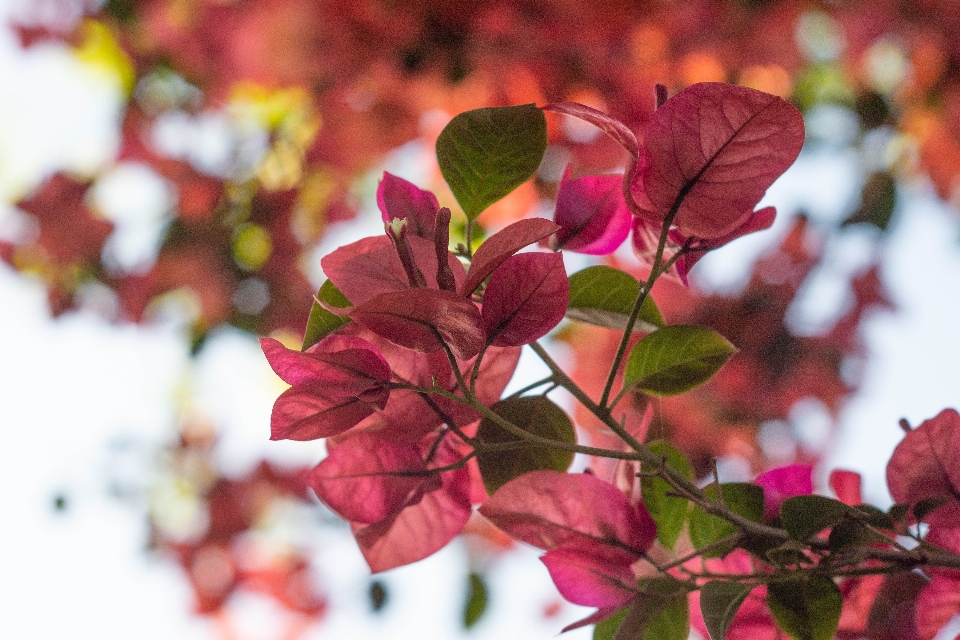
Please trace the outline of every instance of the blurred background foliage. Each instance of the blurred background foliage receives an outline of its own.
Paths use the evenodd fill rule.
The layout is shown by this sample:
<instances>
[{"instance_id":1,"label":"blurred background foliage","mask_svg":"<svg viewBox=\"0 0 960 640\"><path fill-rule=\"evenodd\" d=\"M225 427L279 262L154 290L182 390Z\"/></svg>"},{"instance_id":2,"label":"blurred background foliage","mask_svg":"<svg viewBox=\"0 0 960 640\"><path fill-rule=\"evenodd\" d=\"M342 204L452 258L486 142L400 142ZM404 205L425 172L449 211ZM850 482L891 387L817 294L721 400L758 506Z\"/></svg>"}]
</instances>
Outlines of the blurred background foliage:
<instances>
[{"instance_id":1,"label":"blurred background foliage","mask_svg":"<svg viewBox=\"0 0 960 640\"><path fill-rule=\"evenodd\" d=\"M653 86L663 82L672 93L702 80L732 82L780 95L802 109L808 125L807 153L851 154L858 161L850 198L841 217L797 216L736 286L684 289L666 282L654 293L668 321L713 325L741 350L709 386L657 404L656 435L669 437L690 455L702 475L717 458L750 474L785 462L820 460L841 408L859 388L869 357L860 331L871 310L893 308L883 284L881 254L901 215L903 191L922 183L951 205L960 205L960 6L955 0L781 0L513 0L35 0L24 3L12 22L23 48L61 46L113 88L120 102L111 157L80 173L61 172L15 185L15 224L0 238L0 258L16 271L44 282L53 316L91 309L114 326L174 319L194 354L203 350L206 337L226 326L299 344L313 295L322 281L318 262L328 228L354 219L369 200L386 157L401 147L419 186L437 192L442 205L457 207L430 159L435 138L449 118L467 108L574 100L613 114L641 135L655 105ZM326 614L325 595L311 576L309 548L287 540L282 553L257 536L283 513L318 509L300 479L300 469L263 464L230 477L216 463L216 416L183 416L171 424L171 445L155 458L162 489L143 496L151 519L151 546L181 566L195 593L197 613L215 617L238 589L256 590L302 616L285 637L293 638ZM551 116L548 153L536 177L479 218L488 229L547 208L567 163L579 174L613 171L624 162L617 146L587 127ZM796 309L834 238L852 233L866 240L865 259L839 276L845 295L807 322ZM606 330L570 325L557 334L580 381L590 390L616 342ZM111 196L124 180L155 194L153 214L137 217L111 207ZM465 628L481 619L488 595L480 563L465 569ZM469 528L477 559L495 555L510 544L480 521ZM376 580L368 591L372 612L390 606L389 590ZM134 228L144 238L140 252L124 253L115 237ZM577 416L581 428L596 442L607 437L585 416ZM814 430L798 427L797 409L818 414ZM626 254L610 258L623 268L636 269ZM636 396L634 406L641 416L647 400Z\"/></svg>"}]
</instances>

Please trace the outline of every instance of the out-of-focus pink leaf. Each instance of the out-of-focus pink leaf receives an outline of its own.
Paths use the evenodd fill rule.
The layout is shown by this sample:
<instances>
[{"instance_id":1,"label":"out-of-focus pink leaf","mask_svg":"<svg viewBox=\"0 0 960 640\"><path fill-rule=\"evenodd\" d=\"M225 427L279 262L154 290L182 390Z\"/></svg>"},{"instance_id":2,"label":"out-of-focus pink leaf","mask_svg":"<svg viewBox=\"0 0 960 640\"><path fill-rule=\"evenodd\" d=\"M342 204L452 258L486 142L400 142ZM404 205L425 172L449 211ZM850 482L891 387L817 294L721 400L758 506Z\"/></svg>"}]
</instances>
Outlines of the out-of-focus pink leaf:
<instances>
[{"instance_id":1,"label":"out-of-focus pink leaf","mask_svg":"<svg viewBox=\"0 0 960 640\"><path fill-rule=\"evenodd\" d=\"M558 231L560 227L552 221L541 218L526 218L513 223L486 239L474 254L469 271L460 289L462 295L470 296L485 279L504 262L522 248L539 241Z\"/></svg>"},{"instance_id":2,"label":"out-of-focus pink leaf","mask_svg":"<svg viewBox=\"0 0 960 640\"><path fill-rule=\"evenodd\" d=\"M917 598L916 605L916 624L919 635L922 640L932 640L936 635L951 619L955 615L960 614L960 579L937 575L933 577L930 583L924 587Z\"/></svg>"},{"instance_id":3,"label":"out-of-focus pink leaf","mask_svg":"<svg viewBox=\"0 0 960 640\"><path fill-rule=\"evenodd\" d=\"M373 572L379 572L418 561L431 555L442 548L461 532L472 511L470 499L470 479L468 470L464 467L439 474L442 485L439 489L425 493L419 501L406 507L397 515L377 523L366 526L352 525L354 535L367 562ZM455 463L460 456L454 448L443 443L430 467L439 467Z\"/></svg>"},{"instance_id":4,"label":"out-of-focus pink leaf","mask_svg":"<svg viewBox=\"0 0 960 640\"><path fill-rule=\"evenodd\" d=\"M635 134L620 121L598 110L579 103L568 102L546 104L542 109L575 117L585 121L595 126L621 145L628 153L632 159L636 160L639 154L639 144Z\"/></svg>"},{"instance_id":5,"label":"out-of-focus pink leaf","mask_svg":"<svg viewBox=\"0 0 960 640\"><path fill-rule=\"evenodd\" d=\"M484 344L480 313L474 303L450 291L420 288L404 291L382 293L354 307L350 315L353 320L371 331L403 347L430 354L442 348L442 341L447 344L459 359L469 359L476 355Z\"/></svg>"},{"instance_id":6,"label":"out-of-focus pink leaf","mask_svg":"<svg viewBox=\"0 0 960 640\"><path fill-rule=\"evenodd\" d=\"M304 352L288 349L275 339L265 337L260 339L261 348L274 371L282 380L294 386L309 382L323 384L327 395L355 395L390 380L390 366L376 348L368 342L353 336L332 335L323 340Z\"/></svg>"},{"instance_id":7,"label":"out-of-focus pink leaf","mask_svg":"<svg viewBox=\"0 0 960 640\"><path fill-rule=\"evenodd\" d=\"M744 224L767 189L795 160L803 145L804 131L802 116L796 108L778 97L748 88L721 83L701 83L690 86L674 96L655 112L647 126L640 170L632 187L652 203L651 221L659 225L671 211L676 211L673 223L684 235L707 239L725 236Z\"/></svg>"},{"instance_id":8,"label":"out-of-focus pink leaf","mask_svg":"<svg viewBox=\"0 0 960 640\"><path fill-rule=\"evenodd\" d=\"M906 435L896 448L887 466L887 479L889 490L897 503L913 503L932 498L944 498L948 503L933 510L924 519L932 525L960 526L960 467L956 463L960 453L960 416L955 409L946 409L933 418L925 421Z\"/></svg>"},{"instance_id":9,"label":"out-of-focus pink leaf","mask_svg":"<svg viewBox=\"0 0 960 640\"><path fill-rule=\"evenodd\" d=\"M327 395L322 384L308 383L290 388L278 397L274 404L271 417L271 440L288 439L302 441L319 439L339 434L356 425L379 409L385 407L389 394L389 388L376 387L358 396Z\"/></svg>"},{"instance_id":10,"label":"out-of-focus pink leaf","mask_svg":"<svg viewBox=\"0 0 960 640\"><path fill-rule=\"evenodd\" d=\"M620 175L583 176L577 179L569 179L569 167L560 184L554 219L562 227L557 233L557 248L593 255L606 255L617 249L629 234L632 218L624 200L621 188L622 179Z\"/></svg>"},{"instance_id":11,"label":"out-of-focus pink leaf","mask_svg":"<svg viewBox=\"0 0 960 640\"><path fill-rule=\"evenodd\" d=\"M558 324L565 314L569 300L569 283L564 269L562 255L558 253L538 253L532 252L512 256L493 273L485 291L482 313L483 325L488 342L496 346L519 346L541 337Z\"/></svg>"},{"instance_id":12,"label":"out-of-focus pink leaf","mask_svg":"<svg viewBox=\"0 0 960 640\"><path fill-rule=\"evenodd\" d=\"M357 433L331 448L327 457L307 475L307 482L324 503L346 520L361 524L378 522L399 512L415 489L424 482L423 476L390 474L397 471L416 472L425 469L418 446L400 445L383 440L367 433Z\"/></svg>"},{"instance_id":13,"label":"out-of-focus pink leaf","mask_svg":"<svg viewBox=\"0 0 960 640\"><path fill-rule=\"evenodd\" d=\"M408 232L413 235L433 240L439 203L433 193L420 189L411 183L385 171L377 189L377 203L385 223L395 219L405 219L408 223Z\"/></svg>"},{"instance_id":14,"label":"out-of-focus pink leaf","mask_svg":"<svg viewBox=\"0 0 960 640\"><path fill-rule=\"evenodd\" d=\"M375 296L384 293L410 290L408 276L390 239L384 235L365 238L337 249L321 259L321 265L325 274L354 305L360 305ZM427 287L436 289L437 259L432 237L428 239L412 235L408 237L414 260L425 278ZM464 267L453 254L448 253L448 263L457 285L461 286L466 277Z\"/></svg>"},{"instance_id":15,"label":"out-of-focus pink leaf","mask_svg":"<svg viewBox=\"0 0 960 640\"><path fill-rule=\"evenodd\" d=\"M846 470L836 469L830 472L829 481L829 485L839 500L844 503L850 506L854 506L862 504L861 486L862 482L862 478L859 473Z\"/></svg>"},{"instance_id":16,"label":"out-of-focus pink leaf","mask_svg":"<svg viewBox=\"0 0 960 640\"><path fill-rule=\"evenodd\" d=\"M562 548L580 551L602 557L607 546L630 551L640 557L652 543L656 534L654 522L642 505L632 506L628 498L613 485L588 474L570 474L547 470L529 472L505 484L480 508L480 512L498 527L516 539L546 550Z\"/></svg>"},{"instance_id":17,"label":"out-of-focus pink leaf","mask_svg":"<svg viewBox=\"0 0 960 640\"><path fill-rule=\"evenodd\" d=\"M610 549L613 552L604 557L561 548L549 551L540 558L548 570L555 585L562 596L567 600L575 604L604 608L621 606L637 595L636 580L629 566L637 559L628 552Z\"/></svg>"},{"instance_id":18,"label":"out-of-focus pink leaf","mask_svg":"<svg viewBox=\"0 0 960 640\"><path fill-rule=\"evenodd\" d=\"M812 466L808 464L793 464L769 470L761 474L756 478L755 483L764 488L764 505L765 519L772 520L779 514L781 504L788 498L803 495L809 495L813 493L812 473Z\"/></svg>"}]
</instances>

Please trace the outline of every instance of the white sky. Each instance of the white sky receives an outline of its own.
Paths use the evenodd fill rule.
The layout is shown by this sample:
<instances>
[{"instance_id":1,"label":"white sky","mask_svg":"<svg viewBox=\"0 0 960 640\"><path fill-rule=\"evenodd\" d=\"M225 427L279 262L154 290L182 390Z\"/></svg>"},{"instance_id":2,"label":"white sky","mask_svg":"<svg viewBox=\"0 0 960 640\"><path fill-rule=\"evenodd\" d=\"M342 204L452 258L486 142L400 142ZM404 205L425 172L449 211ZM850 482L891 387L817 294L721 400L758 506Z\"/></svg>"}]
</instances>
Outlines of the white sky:
<instances>
[{"instance_id":1,"label":"white sky","mask_svg":"<svg viewBox=\"0 0 960 640\"><path fill-rule=\"evenodd\" d=\"M241 472L261 456L309 463L320 451L306 443L268 442L269 410L278 389L252 338L228 331L214 337L197 363L190 362L176 327L109 327L91 314L77 314L51 321L40 286L0 265L0 335L7 337L0 365L0 501L5 506L0 538L0 637L30 640L75 636L108 640L213 638L211 623L189 616L190 595L177 568L143 554L146 530L140 510L107 495L107 485L118 476L144 483L150 450L173 437L174 402L189 379L192 407L216 419L225 432L220 453L227 470ZM905 416L913 425L958 402L960 248L957 218L918 184L903 205L887 248L883 275L901 312L872 319L866 327L872 362L861 392L843 412L844 431L831 447L830 465L859 470L867 477L867 498L886 501L883 464L902 435L896 421ZM116 108L108 87L58 50L44 47L24 54L5 30L0 33L0 198L14 198L56 165L87 171L109 159L114 141L112 120ZM430 560L386 575L395 597L387 615L376 620L363 614L367 579L361 558L350 540L329 532L316 542L334 602L331 616L311 638L390 638L455 637L462 594L463 548L457 544ZM559 620L539 622L539 611L551 600L552 586L533 553L522 552L493 571L493 612L471 635L475 638L549 638L577 614L571 609ZM807 156L769 193L768 200L787 212L801 205L820 219L836 219L853 196L842 189L855 167L855 158L836 154ZM700 263L699 272L735 273L785 227L782 219L774 230L740 242ZM828 263L837 270L852 270L862 263L866 239L855 232L831 245ZM844 296L826 273L817 292L799 312L806 318L829 318ZM274 638L263 603L241 601L250 638ZM54 513L51 500L60 491L69 499L65 514ZM15 231L11 216L0 215L0 235ZM326 242L357 232L347 227ZM566 637L588 638L587 630ZM731 278L711 278L719 286Z\"/></svg>"}]
</instances>

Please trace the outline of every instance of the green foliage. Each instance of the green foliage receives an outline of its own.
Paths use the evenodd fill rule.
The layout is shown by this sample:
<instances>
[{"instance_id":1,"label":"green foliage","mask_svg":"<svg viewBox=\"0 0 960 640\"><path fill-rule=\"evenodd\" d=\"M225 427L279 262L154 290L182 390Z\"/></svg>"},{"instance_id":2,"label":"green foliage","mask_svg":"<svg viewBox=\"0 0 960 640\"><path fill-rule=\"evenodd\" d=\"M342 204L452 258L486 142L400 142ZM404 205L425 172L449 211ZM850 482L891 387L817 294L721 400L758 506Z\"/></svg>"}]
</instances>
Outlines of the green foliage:
<instances>
[{"instance_id":1,"label":"green foliage","mask_svg":"<svg viewBox=\"0 0 960 640\"><path fill-rule=\"evenodd\" d=\"M705 488L704 493L707 498L715 502L721 502L732 511L752 521L761 522L764 511L764 499L762 487L748 483L724 483L718 486L712 485ZM694 506L690 516L690 538L695 547L699 549L722 539L736 532L737 528L730 522L709 514L700 507ZM717 549L703 555L708 557L724 555L730 549Z\"/></svg>"},{"instance_id":2,"label":"green foliage","mask_svg":"<svg viewBox=\"0 0 960 640\"><path fill-rule=\"evenodd\" d=\"M789 581L770 583L767 588L767 604L775 620L782 630L796 640L832 640L838 624L842 607L842 595L838 587L830 578L818 575L800 577Z\"/></svg>"},{"instance_id":3,"label":"green foliage","mask_svg":"<svg viewBox=\"0 0 960 640\"><path fill-rule=\"evenodd\" d=\"M689 621L687 595L691 590L691 586L668 576L640 581L640 595L627 607L595 626L593 640L686 640L689 634Z\"/></svg>"},{"instance_id":4,"label":"green foliage","mask_svg":"<svg viewBox=\"0 0 960 640\"><path fill-rule=\"evenodd\" d=\"M527 472L546 469L565 472L573 460L573 453L549 447L532 446L521 438L509 432L492 420L484 417L478 428L477 436L485 445L517 443L517 448L477 453L477 461L486 490L491 495L502 485ZM491 409L498 415L529 433L554 440L572 444L576 443L576 435L571 420L561 408L544 396L530 396L506 399L493 405Z\"/></svg>"},{"instance_id":5,"label":"green foliage","mask_svg":"<svg viewBox=\"0 0 960 640\"><path fill-rule=\"evenodd\" d=\"M301 350L305 350L312 346L350 321L349 317L341 317L325 309L315 300L312 306L305 331ZM350 302L331 281L327 280L321 286L315 298L332 306L340 308L346 308L351 306Z\"/></svg>"},{"instance_id":6,"label":"green foliage","mask_svg":"<svg viewBox=\"0 0 960 640\"><path fill-rule=\"evenodd\" d=\"M603 265L589 267L574 274L569 277L570 299L566 316L571 319L609 328L624 330L633 306L640 292L640 283L632 276L620 270ZM651 332L664 325L663 318L652 297L647 296L642 305L634 331Z\"/></svg>"},{"instance_id":7,"label":"green foliage","mask_svg":"<svg viewBox=\"0 0 960 640\"><path fill-rule=\"evenodd\" d=\"M468 577L468 586L467 597L463 614L463 626L466 630L472 628L480 619L486 611L488 603L488 590L483 576L472 571Z\"/></svg>"},{"instance_id":8,"label":"green foliage","mask_svg":"<svg viewBox=\"0 0 960 640\"><path fill-rule=\"evenodd\" d=\"M715 580L706 583L701 589L700 600L701 612L711 640L725 640L727 629L743 602L755 585Z\"/></svg>"},{"instance_id":9,"label":"green foliage","mask_svg":"<svg viewBox=\"0 0 960 640\"><path fill-rule=\"evenodd\" d=\"M541 110L532 104L518 106L483 108L465 112L454 117L443 130L437 140L436 147L438 163L443 176L469 220L473 220L489 206L509 193L533 175L541 162L546 146L546 121Z\"/></svg>"},{"instance_id":10,"label":"green foliage","mask_svg":"<svg viewBox=\"0 0 960 640\"><path fill-rule=\"evenodd\" d=\"M624 380L624 388L635 385L644 392L661 396L670 396L685 392L708 381L737 349L719 334L707 328L689 325L674 325L661 328L640 340L631 351L627 362Z\"/></svg>"},{"instance_id":11,"label":"green foliage","mask_svg":"<svg viewBox=\"0 0 960 640\"><path fill-rule=\"evenodd\" d=\"M667 482L658 477L648 475L641 478L642 499L645 506L657 525L657 538L666 548L673 548L687 521L690 511L690 502L683 498L667 495L672 490ZM692 467L683 454L663 440L649 443L651 451L664 459L668 465L681 472L688 478L693 479ZM653 466L644 464L643 472L652 472L656 470Z\"/></svg>"},{"instance_id":12,"label":"green foliage","mask_svg":"<svg viewBox=\"0 0 960 640\"><path fill-rule=\"evenodd\" d=\"M841 521L851 508L840 501L819 495L802 495L789 498L782 503L780 513L783 526L794 539L803 541L826 528L834 525Z\"/></svg>"}]
</instances>

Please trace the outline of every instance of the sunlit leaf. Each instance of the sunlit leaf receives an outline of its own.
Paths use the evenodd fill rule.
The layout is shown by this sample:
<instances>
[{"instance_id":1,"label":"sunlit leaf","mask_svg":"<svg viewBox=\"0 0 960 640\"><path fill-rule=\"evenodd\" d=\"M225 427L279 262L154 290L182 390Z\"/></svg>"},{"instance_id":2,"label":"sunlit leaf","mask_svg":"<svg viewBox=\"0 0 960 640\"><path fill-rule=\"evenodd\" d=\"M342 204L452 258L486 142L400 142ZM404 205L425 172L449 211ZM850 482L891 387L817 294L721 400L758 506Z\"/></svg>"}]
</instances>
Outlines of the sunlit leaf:
<instances>
[{"instance_id":1,"label":"sunlit leaf","mask_svg":"<svg viewBox=\"0 0 960 640\"><path fill-rule=\"evenodd\" d=\"M629 355L624 376L624 387L635 386L642 391L656 395L668 396L685 392L709 380L736 350L730 342L711 329L689 325L674 325L661 328L647 335L636 344Z\"/></svg>"},{"instance_id":2,"label":"sunlit leaf","mask_svg":"<svg viewBox=\"0 0 960 640\"><path fill-rule=\"evenodd\" d=\"M437 158L441 173L469 219L474 219L490 205L506 195L533 175L540 163L546 148L546 122L541 110L532 104L519 106L482 108L462 113L453 118L441 132L436 142Z\"/></svg>"},{"instance_id":3,"label":"sunlit leaf","mask_svg":"<svg viewBox=\"0 0 960 640\"><path fill-rule=\"evenodd\" d=\"M573 274L569 277L570 299L566 314L568 318L592 324L621 330L625 329L631 311L640 291L640 284L634 277L618 269L604 265L595 265ZM652 296L648 295L642 305L634 330L641 332L651 332L664 325L664 321Z\"/></svg>"}]
</instances>

